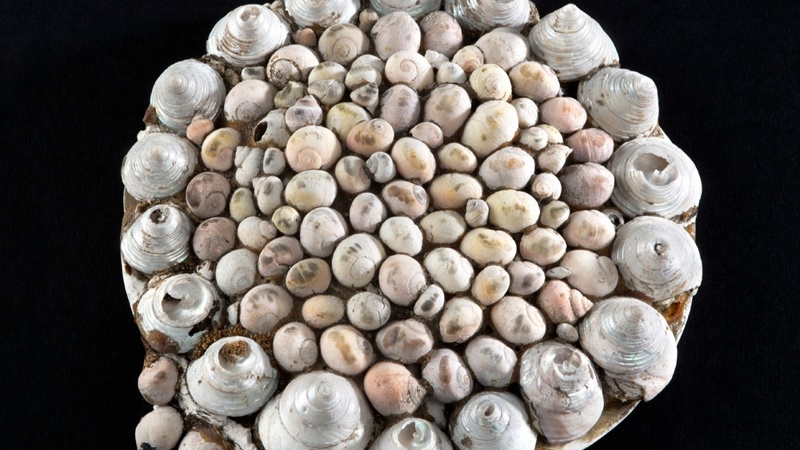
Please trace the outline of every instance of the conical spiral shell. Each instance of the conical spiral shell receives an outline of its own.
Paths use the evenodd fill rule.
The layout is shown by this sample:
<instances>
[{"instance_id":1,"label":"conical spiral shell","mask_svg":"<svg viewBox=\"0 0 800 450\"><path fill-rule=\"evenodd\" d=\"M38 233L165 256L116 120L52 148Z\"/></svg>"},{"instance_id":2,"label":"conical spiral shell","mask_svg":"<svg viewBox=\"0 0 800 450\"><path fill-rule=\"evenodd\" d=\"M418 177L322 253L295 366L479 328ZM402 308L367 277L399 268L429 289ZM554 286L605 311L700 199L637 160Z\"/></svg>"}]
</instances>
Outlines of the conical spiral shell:
<instances>
[{"instance_id":1,"label":"conical spiral shell","mask_svg":"<svg viewBox=\"0 0 800 450\"><path fill-rule=\"evenodd\" d=\"M373 418L365 399L358 388L350 381L342 377L331 373L318 371L301 375L292 380L281 394L267 404L257 419L256 427L260 441L266 450L295 450L299 448L335 450L365 449L371 437L373 428Z\"/></svg>"},{"instance_id":2,"label":"conical spiral shell","mask_svg":"<svg viewBox=\"0 0 800 450\"><path fill-rule=\"evenodd\" d=\"M646 401L651 399L661 391L671 379L677 362L677 345L669 325L661 314L652 307L637 299L625 297L612 297L596 304L579 325L580 341L583 348L597 365L604 369L606 383L610 388L612 394L624 400L632 400L641 398Z\"/></svg>"},{"instance_id":3,"label":"conical spiral shell","mask_svg":"<svg viewBox=\"0 0 800 450\"><path fill-rule=\"evenodd\" d=\"M150 274L159 270L166 269L186 259L191 252L189 244L193 229L192 224L182 211L174 206L165 204L154 206L145 211L124 233L121 240L121 252L124 259L131 267L145 274Z\"/></svg>"},{"instance_id":4,"label":"conical spiral shell","mask_svg":"<svg viewBox=\"0 0 800 450\"><path fill-rule=\"evenodd\" d=\"M381 16L398 11L402 11L408 13L414 20L418 20L424 16L440 8L442 0L370 0L370 6Z\"/></svg>"},{"instance_id":5,"label":"conical spiral shell","mask_svg":"<svg viewBox=\"0 0 800 450\"><path fill-rule=\"evenodd\" d=\"M186 187L189 177L193 174L197 160L197 151L190 141L172 134L162 133L155 133L147 135L131 147L123 162L121 177L127 191L136 199L142 201L150 201L168 197L179 192Z\"/></svg>"},{"instance_id":6,"label":"conical spiral shell","mask_svg":"<svg viewBox=\"0 0 800 450\"><path fill-rule=\"evenodd\" d=\"M702 263L698 249L694 241L686 231L674 222L658 217L642 216L636 218L620 227L612 249L611 256L618 268L621 278L627 287L646 296L655 301L663 301L681 293L697 288L702 280Z\"/></svg>"},{"instance_id":7,"label":"conical spiral shell","mask_svg":"<svg viewBox=\"0 0 800 450\"><path fill-rule=\"evenodd\" d=\"M498 449L511 450L529 450L535 448L537 436L528 425L528 417L523 402L515 395L504 392L483 392L472 397L463 407L456 418L452 433L454 443L462 450L494 450Z\"/></svg>"},{"instance_id":8,"label":"conical spiral shell","mask_svg":"<svg viewBox=\"0 0 800 450\"><path fill-rule=\"evenodd\" d=\"M209 54L220 56L231 65L238 68L259 65L263 65L268 55L283 45L288 44L290 31L289 26L283 19L264 5L251 4L238 7L219 20L212 30L206 44L206 49Z\"/></svg>"},{"instance_id":9,"label":"conical spiral shell","mask_svg":"<svg viewBox=\"0 0 800 450\"><path fill-rule=\"evenodd\" d=\"M268 357L262 348L253 340L242 336L224 337L211 344L202 357L194 361L189 367L186 374L188 388L191 396L200 406L213 413L231 417L241 417L257 411L273 396L278 384L278 373L271 365Z\"/></svg>"},{"instance_id":10,"label":"conical spiral shell","mask_svg":"<svg viewBox=\"0 0 800 450\"><path fill-rule=\"evenodd\" d=\"M619 56L613 43L597 22L573 4L569 4L544 17L530 32L529 39L532 53L555 71L561 81L572 81L580 79L598 67L618 63Z\"/></svg>"},{"instance_id":11,"label":"conical spiral shell","mask_svg":"<svg viewBox=\"0 0 800 450\"><path fill-rule=\"evenodd\" d=\"M552 444L566 443L585 435L599 419L604 407L603 394L597 374L588 356L573 346L553 341L548 341L537 344L525 352L521 358L520 385L523 394L531 407L534 418L534 425L547 439Z\"/></svg>"},{"instance_id":12,"label":"conical spiral shell","mask_svg":"<svg viewBox=\"0 0 800 450\"><path fill-rule=\"evenodd\" d=\"M149 344L161 352L172 351L179 353L185 353L193 349L205 333L204 329L196 330L195 326L206 320L219 305L220 301L216 290L210 282L194 274L178 274L165 279L157 287L147 290L136 305L137 316L142 333ZM219 314L213 319L218 322ZM171 344L174 348L168 348Z\"/></svg>"},{"instance_id":13,"label":"conical spiral shell","mask_svg":"<svg viewBox=\"0 0 800 450\"><path fill-rule=\"evenodd\" d=\"M656 215L670 219L683 215L698 205L702 190L700 176L693 162L681 149L665 139L646 137L632 140L620 146L606 165L615 177L615 186L610 200L628 217L636 217L642 215Z\"/></svg>"},{"instance_id":14,"label":"conical spiral shell","mask_svg":"<svg viewBox=\"0 0 800 450\"><path fill-rule=\"evenodd\" d=\"M151 93L150 102L155 109L159 119L165 126L177 133L185 133L187 127L196 115L200 115L211 120L216 120L224 103L226 94L224 83L220 75L213 69L207 65L194 60L184 60L171 65L159 76L154 85Z\"/></svg>"},{"instance_id":15,"label":"conical spiral shell","mask_svg":"<svg viewBox=\"0 0 800 450\"><path fill-rule=\"evenodd\" d=\"M625 141L651 134L657 125L659 110L657 89L655 83L649 78L636 72L624 69L609 67L600 70L579 85L577 98L586 110L592 123L606 132L616 141Z\"/></svg>"},{"instance_id":16,"label":"conical spiral shell","mask_svg":"<svg viewBox=\"0 0 800 450\"><path fill-rule=\"evenodd\" d=\"M359 0L286 0L285 6L288 13L299 27L317 27L326 28L336 24L351 22L358 12L360 5Z\"/></svg>"},{"instance_id":17,"label":"conical spiral shell","mask_svg":"<svg viewBox=\"0 0 800 450\"><path fill-rule=\"evenodd\" d=\"M498 27L508 27L518 31L528 23L532 15L538 16L537 12L531 8L531 2L525 0L445 0L445 10L456 18L462 27L474 31L486 31Z\"/></svg>"},{"instance_id":18,"label":"conical spiral shell","mask_svg":"<svg viewBox=\"0 0 800 450\"><path fill-rule=\"evenodd\" d=\"M426 420L418 418L410 417L402 420L382 432L369 449L372 450L453 450L449 440L442 430L432 423Z\"/></svg>"}]
</instances>

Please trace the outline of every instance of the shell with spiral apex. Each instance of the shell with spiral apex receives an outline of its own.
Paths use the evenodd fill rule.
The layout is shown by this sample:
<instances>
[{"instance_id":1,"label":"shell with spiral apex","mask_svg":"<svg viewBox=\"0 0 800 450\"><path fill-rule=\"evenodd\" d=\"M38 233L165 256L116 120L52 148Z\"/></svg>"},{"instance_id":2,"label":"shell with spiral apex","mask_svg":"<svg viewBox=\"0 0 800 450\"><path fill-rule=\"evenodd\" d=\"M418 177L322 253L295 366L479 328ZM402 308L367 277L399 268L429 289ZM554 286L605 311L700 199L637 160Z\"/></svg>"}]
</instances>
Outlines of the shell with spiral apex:
<instances>
[{"instance_id":1,"label":"shell with spiral apex","mask_svg":"<svg viewBox=\"0 0 800 450\"><path fill-rule=\"evenodd\" d=\"M174 135L165 133L154 133L147 135L131 147L123 162L121 176L127 192L139 201L150 201L171 196L179 192L186 187L189 178L194 172L197 161L197 151L190 141Z\"/></svg>"},{"instance_id":2,"label":"shell with spiral apex","mask_svg":"<svg viewBox=\"0 0 800 450\"><path fill-rule=\"evenodd\" d=\"M370 0L368 4L381 16L398 11L402 11L408 13L413 19L418 20L424 16L439 9L441 5L442 0Z\"/></svg>"},{"instance_id":3,"label":"shell with spiral apex","mask_svg":"<svg viewBox=\"0 0 800 450\"><path fill-rule=\"evenodd\" d=\"M268 55L277 49L289 43L289 25L279 16L264 5L251 4L238 7L219 20L212 30L206 44L206 51L210 54L219 56L234 67L241 68L263 64L266 60Z\"/></svg>"},{"instance_id":4,"label":"shell with spiral apex","mask_svg":"<svg viewBox=\"0 0 800 450\"><path fill-rule=\"evenodd\" d=\"M465 404L456 417L451 434L453 441L457 447L463 450L494 450L498 449L511 450L529 450L534 448L537 440L537 435L528 425L528 415L523 402L515 395L505 392L483 392L474 396Z\"/></svg>"},{"instance_id":5,"label":"shell with spiral apex","mask_svg":"<svg viewBox=\"0 0 800 450\"><path fill-rule=\"evenodd\" d=\"M521 29L529 22L535 22L538 17L538 12L532 7L532 3L526 0L445 0L445 10L454 16L463 28L474 31L486 31L501 26L507 27L517 30Z\"/></svg>"},{"instance_id":6,"label":"shell with spiral apex","mask_svg":"<svg viewBox=\"0 0 800 450\"><path fill-rule=\"evenodd\" d=\"M193 231L193 227L189 219L181 210L174 206L166 204L152 206L147 210L124 232L121 242L121 252L124 259L131 267L145 274L150 274L154 272L168 268L185 260L191 253L189 243Z\"/></svg>"},{"instance_id":7,"label":"shell with spiral apex","mask_svg":"<svg viewBox=\"0 0 800 450\"><path fill-rule=\"evenodd\" d=\"M160 122L175 133L185 133L188 126L196 115L200 115L211 120L216 120L225 101L226 91L222 77L210 66L194 60L184 60L171 65L159 76L154 85L151 93L150 104L154 107Z\"/></svg>"},{"instance_id":8,"label":"shell with spiral apex","mask_svg":"<svg viewBox=\"0 0 800 450\"><path fill-rule=\"evenodd\" d=\"M308 27L327 28L336 24L352 22L360 7L360 2L357 0L285 0L285 7L287 12L299 27Z\"/></svg>"},{"instance_id":9,"label":"shell with spiral apex","mask_svg":"<svg viewBox=\"0 0 800 450\"><path fill-rule=\"evenodd\" d=\"M385 430L375 441L370 448L370 450L452 450L452 447L446 434L434 424L424 419L411 417L400 421Z\"/></svg>"}]
</instances>

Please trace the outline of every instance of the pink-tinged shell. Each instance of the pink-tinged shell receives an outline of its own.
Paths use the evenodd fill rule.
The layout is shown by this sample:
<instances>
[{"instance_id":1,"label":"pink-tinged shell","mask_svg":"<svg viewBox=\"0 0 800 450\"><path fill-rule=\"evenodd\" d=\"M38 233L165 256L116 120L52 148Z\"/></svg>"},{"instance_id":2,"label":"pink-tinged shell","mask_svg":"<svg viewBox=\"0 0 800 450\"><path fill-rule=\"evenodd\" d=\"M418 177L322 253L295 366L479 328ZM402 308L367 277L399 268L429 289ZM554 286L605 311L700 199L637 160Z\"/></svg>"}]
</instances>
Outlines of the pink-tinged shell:
<instances>
[{"instance_id":1,"label":"pink-tinged shell","mask_svg":"<svg viewBox=\"0 0 800 450\"><path fill-rule=\"evenodd\" d=\"M560 132L564 134L569 134L581 129L587 121L587 115L586 111L578 101L569 97L557 97L546 100L539 108L540 117L543 122L553 126Z\"/></svg>"},{"instance_id":2,"label":"pink-tinged shell","mask_svg":"<svg viewBox=\"0 0 800 450\"><path fill-rule=\"evenodd\" d=\"M614 149L614 142L609 134L597 128L587 128L576 132L566 140L566 144L573 149L572 157L577 162L591 162L599 164L605 163L611 156Z\"/></svg>"},{"instance_id":3,"label":"pink-tinged shell","mask_svg":"<svg viewBox=\"0 0 800 450\"><path fill-rule=\"evenodd\" d=\"M373 40L376 53L381 59L385 61L393 54L399 51L405 51L418 52L421 44L421 31L415 20L406 12L399 11L390 13L380 18L371 29L370 34Z\"/></svg>"},{"instance_id":4,"label":"pink-tinged shell","mask_svg":"<svg viewBox=\"0 0 800 450\"><path fill-rule=\"evenodd\" d=\"M165 357L161 357L148 366L144 367L138 378L138 388L143 397L148 403L161 406L165 405L171 401L175 394L179 375L177 365L170 359Z\"/></svg>"},{"instance_id":5,"label":"pink-tinged shell","mask_svg":"<svg viewBox=\"0 0 800 450\"><path fill-rule=\"evenodd\" d=\"M418 122L421 110L420 100L417 92L413 89L405 85L399 84L391 87L382 94L380 101L380 117L392 125L395 135L410 128Z\"/></svg>"},{"instance_id":6,"label":"pink-tinged shell","mask_svg":"<svg viewBox=\"0 0 800 450\"><path fill-rule=\"evenodd\" d=\"M511 383L517 360L515 351L498 339L488 336L478 336L467 345L465 352L465 358L477 381L484 386L491 387L505 387Z\"/></svg>"},{"instance_id":7,"label":"pink-tinged shell","mask_svg":"<svg viewBox=\"0 0 800 450\"><path fill-rule=\"evenodd\" d=\"M570 273L566 278L568 283L585 295L600 297L606 296L616 289L619 279L619 273L616 264L610 259L587 250L571 250L565 254L559 265Z\"/></svg>"},{"instance_id":8,"label":"pink-tinged shell","mask_svg":"<svg viewBox=\"0 0 800 450\"><path fill-rule=\"evenodd\" d=\"M448 173L436 177L431 183L428 189L435 207L443 209L459 209L465 207L468 200L475 198L481 198L483 195L483 189L480 183L473 176L459 173Z\"/></svg>"},{"instance_id":9,"label":"pink-tinged shell","mask_svg":"<svg viewBox=\"0 0 800 450\"><path fill-rule=\"evenodd\" d=\"M285 274L291 266L302 259L303 251L300 242L295 238L286 236L282 236L272 240L268 243L261 252L258 261L258 269L261 274L267 277L279 276Z\"/></svg>"},{"instance_id":10,"label":"pink-tinged shell","mask_svg":"<svg viewBox=\"0 0 800 450\"><path fill-rule=\"evenodd\" d=\"M463 41L463 34L460 26L453 16L445 11L434 11L423 18L419 23L423 36L423 45L426 50L434 50L451 59L461 46Z\"/></svg>"},{"instance_id":11,"label":"pink-tinged shell","mask_svg":"<svg viewBox=\"0 0 800 450\"><path fill-rule=\"evenodd\" d=\"M394 141L394 131L390 123L383 119L376 118L368 121L358 123L351 129L346 138L347 148L359 154L367 157L377 152L388 151Z\"/></svg>"},{"instance_id":12,"label":"pink-tinged shell","mask_svg":"<svg viewBox=\"0 0 800 450\"><path fill-rule=\"evenodd\" d=\"M457 297L446 301L443 313L439 321L439 329L442 341L448 343L461 343L465 342L477 333L483 323L483 312L480 306L469 298L463 297Z\"/></svg>"},{"instance_id":13,"label":"pink-tinged shell","mask_svg":"<svg viewBox=\"0 0 800 450\"><path fill-rule=\"evenodd\" d=\"M603 166L594 163L573 164L565 168L559 176L562 186L562 194L560 199L573 208L597 208L603 205L610 198L614 188L614 175Z\"/></svg>"},{"instance_id":14,"label":"pink-tinged shell","mask_svg":"<svg viewBox=\"0 0 800 450\"><path fill-rule=\"evenodd\" d=\"M545 274L542 268L532 262L526 261L513 261L505 267L509 274L511 282L508 291L511 294L519 296L528 296L539 290L543 285L545 281Z\"/></svg>"},{"instance_id":15,"label":"pink-tinged shell","mask_svg":"<svg viewBox=\"0 0 800 450\"><path fill-rule=\"evenodd\" d=\"M236 242L236 234L237 226L232 220L222 217L215 217L206 220L197 227L193 236L193 252L202 260L218 261L222 256L232 250Z\"/></svg>"},{"instance_id":16,"label":"pink-tinged shell","mask_svg":"<svg viewBox=\"0 0 800 450\"><path fill-rule=\"evenodd\" d=\"M318 329L323 329L332 325L338 322L344 317L345 311L345 307L344 303L338 296L332 295L316 295L309 298L304 302L301 310L301 314L305 322L312 327Z\"/></svg>"},{"instance_id":17,"label":"pink-tinged shell","mask_svg":"<svg viewBox=\"0 0 800 450\"><path fill-rule=\"evenodd\" d=\"M506 296L493 306L490 314L493 327L506 341L516 345L527 345L542 339L545 335L546 329L544 318L540 311L522 298L514 296Z\"/></svg>"},{"instance_id":18,"label":"pink-tinged shell","mask_svg":"<svg viewBox=\"0 0 800 450\"><path fill-rule=\"evenodd\" d=\"M426 212L429 204L429 200L427 192L421 186L413 184L407 181L397 180L386 185L382 191L382 196L384 200L393 214L406 216L414 220Z\"/></svg>"},{"instance_id":19,"label":"pink-tinged shell","mask_svg":"<svg viewBox=\"0 0 800 450\"><path fill-rule=\"evenodd\" d=\"M183 431L184 423L181 414L171 406L162 406L160 407L155 407L154 410L142 417L135 430L135 438L137 448L162 448L169 449L173 448L177 445Z\"/></svg>"},{"instance_id":20,"label":"pink-tinged shell","mask_svg":"<svg viewBox=\"0 0 800 450\"><path fill-rule=\"evenodd\" d=\"M425 273L420 264L417 260L407 255L400 254L396 254L388 257L382 264L379 271L379 283L382 293L395 304L402 306L408 306L416 299L427 284Z\"/></svg>"},{"instance_id":21,"label":"pink-tinged shell","mask_svg":"<svg viewBox=\"0 0 800 450\"><path fill-rule=\"evenodd\" d=\"M597 210L585 210L572 213L570 216L566 226L561 232L569 246L591 250L599 250L606 247L611 244L615 236L615 227L607 215Z\"/></svg>"},{"instance_id":22,"label":"pink-tinged shell","mask_svg":"<svg viewBox=\"0 0 800 450\"><path fill-rule=\"evenodd\" d=\"M227 205L231 190L230 184L222 175L212 172L204 172L197 175L191 180L186 188L185 194L187 206L192 213L199 218L204 219L220 215L224 210Z\"/></svg>"},{"instance_id":23,"label":"pink-tinged shell","mask_svg":"<svg viewBox=\"0 0 800 450\"><path fill-rule=\"evenodd\" d=\"M576 289L573 289L563 281L557 280L550 280L545 283L538 295L538 305L551 321L558 324L565 323L575 325L589 310L593 304Z\"/></svg>"},{"instance_id":24,"label":"pink-tinged shell","mask_svg":"<svg viewBox=\"0 0 800 450\"><path fill-rule=\"evenodd\" d=\"M364 379L364 391L371 404L381 415L386 416L410 413L414 412L421 404L426 394L424 388L405 366L390 362L379 362L370 368L367 372Z\"/></svg>"},{"instance_id":25,"label":"pink-tinged shell","mask_svg":"<svg viewBox=\"0 0 800 450\"><path fill-rule=\"evenodd\" d=\"M239 321L245 329L254 333L266 333L271 331L277 324L291 313L293 305L293 299L283 288L274 284L263 284L254 287L248 291L239 303Z\"/></svg>"}]
</instances>

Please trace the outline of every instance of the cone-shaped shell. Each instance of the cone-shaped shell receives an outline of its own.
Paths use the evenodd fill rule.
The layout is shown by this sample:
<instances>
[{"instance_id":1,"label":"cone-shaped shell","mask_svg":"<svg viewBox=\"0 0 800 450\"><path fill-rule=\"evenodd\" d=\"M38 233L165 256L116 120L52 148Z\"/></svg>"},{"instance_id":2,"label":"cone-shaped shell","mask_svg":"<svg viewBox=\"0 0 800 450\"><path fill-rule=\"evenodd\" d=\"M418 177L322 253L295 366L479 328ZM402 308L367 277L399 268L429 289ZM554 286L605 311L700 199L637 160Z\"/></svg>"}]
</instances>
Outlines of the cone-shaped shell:
<instances>
[{"instance_id":1,"label":"cone-shaped shell","mask_svg":"<svg viewBox=\"0 0 800 450\"><path fill-rule=\"evenodd\" d=\"M185 260L191 252L189 243L193 229L191 222L181 210L174 206L166 204L153 206L144 212L123 234L121 242L121 252L124 259L131 267L143 273L148 274L168 268Z\"/></svg>"},{"instance_id":2,"label":"cone-shaped shell","mask_svg":"<svg viewBox=\"0 0 800 450\"><path fill-rule=\"evenodd\" d=\"M539 13L531 8L532 3L526 0L445 0L445 9L456 18L463 28L475 31L486 31L498 27L507 27L518 30L525 26L532 18L537 18Z\"/></svg>"},{"instance_id":3,"label":"cone-shaped shell","mask_svg":"<svg viewBox=\"0 0 800 450\"><path fill-rule=\"evenodd\" d=\"M198 61L192 60L184 60L169 66L159 77L156 81L151 92L150 103L155 109L159 119L166 127L178 133L184 133L194 117L199 115L212 120L216 120L225 101L226 92L222 77L211 67Z\"/></svg>"},{"instance_id":4,"label":"cone-shaped shell","mask_svg":"<svg viewBox=\"0 0 800 450\"><path fill-rule=\"evenodd\" d=\"M599 67L618 63L619 57L613 43L597 22L573 4L569 4L543 18L530 32L529 39L533 55L553 69L561 82L578 80Z\"/></svg>"},{"instance_id":5,"label":"cone-shaped shell","mask_svg":"<svg viewBox=\"0 0 800 450\"><path fill-rule=\"evenodd\" d=\"M441 0L370 0L369 5L381 16L397 11L402 11L408 13L413 19L418 20L429 13L439 9L441 5Z\"/></svg>"},{"instance_id":6,"label":"cone-shaped shell","mask_svg":"<svg viewBox=\"0 0 800 450\"><path fill-rule=\"evenodd\" d=\"M251 4L241 6L233 10L216 23L210 34L206 44L206 51L210 54L219 56L234 67L241 68L263 64L269 54L289 42L289 25L279 16L264 5Z\"/></svg>"},{"instance_id":7,"label":"cone-shaped shell","mask_svg":"<svg viewBox=\"0 0 800 450\"><path fill-rule=\"evenodd\" d=\"M528 417L523 402L515 395L505 392L483 392L474 396L465 404L456 417L452 432L453 441L461 450L495 450L499 449L510 450L529 450L535 448L537 438L536 434L528 425Z\"/></svg>"},{"instance_id":8,"label":"cone-shaped shell","mask_svg":"<svg viewBox=\"0 0 800 450\"><path fill-rule=\"evenodd\" d=\"M299 27L314 27L327 28L335 24L351 22L358 12L360 5L359 0L287 0L285 3L286 10Z\"/></svg>"},{"instance_id":9,"label":"cone-shaped shell","mask_svg":"<svg viewBox=\"0 0 800 450\"><path fill-rule=\"evenodd\" d=\"M151 201L162 198L166 198L181 191L187 184L189 177L193 174L197 160L197 151L190 141L172 134L162 133L154 133L147 135L131 147L123 162L121 177L127 191L136 199L142 201Z\"/></svg>"}]
</instances>

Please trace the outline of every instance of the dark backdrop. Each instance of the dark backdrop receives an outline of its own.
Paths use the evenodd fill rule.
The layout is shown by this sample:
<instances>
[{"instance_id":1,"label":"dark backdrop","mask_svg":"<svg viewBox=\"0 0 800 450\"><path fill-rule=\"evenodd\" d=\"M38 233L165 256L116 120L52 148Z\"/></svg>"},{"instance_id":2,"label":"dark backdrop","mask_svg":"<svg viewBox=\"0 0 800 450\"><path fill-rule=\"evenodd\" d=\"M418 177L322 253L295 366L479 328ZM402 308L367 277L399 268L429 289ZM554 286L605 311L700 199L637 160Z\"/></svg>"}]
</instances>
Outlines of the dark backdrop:
<instances>
[{"instance_id":1,"label":"dark backdrop","mask_svg":"<svg viewBox=\"0 0 800 450\"><path fill-rule=\"evenodd\" d=\"M139 131L153 81L172 62L203 54L205 39L213 24L239 2L172 1L168 2L1 2L3 120L0 237L3 270L0 306L2 448L134 448L133 432L139 418L150 409L137 392L136 381L144 353L128 308L119 270L118 236L122 210L121 160ZM701 2L660 0L652 1L579 2L579 6L599 21L617 45L623 66L650 76L659 87L662 128L697 164L705 186L696 231L706 273L679 349L679 363L672 383L653 402L639 406L629 418L592 448L704 449L735 448L798 448L798 278L798 108L798 7L791 2ZM544 14L562 4L551 0L536 3Z\"/></svg>"}]
</instances>

